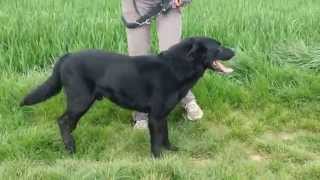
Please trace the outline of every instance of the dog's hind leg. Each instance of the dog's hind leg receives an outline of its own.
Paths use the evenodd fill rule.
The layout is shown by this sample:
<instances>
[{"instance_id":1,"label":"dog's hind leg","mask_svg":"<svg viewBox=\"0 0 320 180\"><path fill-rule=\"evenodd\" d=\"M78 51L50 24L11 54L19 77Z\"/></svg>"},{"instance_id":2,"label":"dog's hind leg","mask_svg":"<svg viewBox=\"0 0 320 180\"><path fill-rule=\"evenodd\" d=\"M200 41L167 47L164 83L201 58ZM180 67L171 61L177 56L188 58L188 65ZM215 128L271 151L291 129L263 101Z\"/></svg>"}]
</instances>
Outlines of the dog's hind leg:
<instances>
[{"instance_id":1,"label":"dog's hind leg","mask_svg":"<svg viewBox=\"0 0 320 180\"><path fill-rule=\"evenodd\" d=\"M58 119L58 123L60 130L61 135L66 149L71 153L75 153L76 149L75 146L75 142L73 137L71 133L72 133L76 126L80 118L84 115L94 102L95 101L95 97L84 87L79 89L70 91L72 90L69 88L65 88L65 90L67 98L67 108L64 114Z\"/></svg>"},{"instance_id":2,"label":"dog's hind leg","mask_svg":"<svg viewBox=\"0 0 320 180\"><path fill-rule=\"evenodd\" d=\"M69 116L67 110L58 120L58 123L60 131L63 141L64 144L66 149L71 153L75 153L75 144L74 139L71 134L71 129L69 121Z\"/></svg>"},{"instance_id":3,"label":"dog's hind leg","mask_svg":"<svg viewBox=\"0 0 320 180\"><path fill-rule=\"evenodd\" d=\"M77 124L82 115L86 113L86 112L94 102L94 98L86 96L87 97L80 97L77 99L71 101L68 101L68 106L66 112L59 118L58 123L60 130L61 136L62 136L65 147L70 153L75 153L75 142L73 137L72 134L71 134L76 127Z\"/></svg>"}]
</instances>

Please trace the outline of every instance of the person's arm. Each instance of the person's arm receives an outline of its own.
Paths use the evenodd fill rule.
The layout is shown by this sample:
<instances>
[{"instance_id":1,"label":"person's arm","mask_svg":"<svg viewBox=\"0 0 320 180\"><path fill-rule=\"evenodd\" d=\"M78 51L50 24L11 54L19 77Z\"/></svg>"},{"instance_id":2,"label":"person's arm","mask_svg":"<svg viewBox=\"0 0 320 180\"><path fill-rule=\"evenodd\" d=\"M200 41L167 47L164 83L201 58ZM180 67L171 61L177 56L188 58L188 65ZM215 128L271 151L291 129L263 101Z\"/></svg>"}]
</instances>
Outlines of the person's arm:
<instances>
[{"instance_id":1,"label":"person's arm","mask_svg":"<svg viewBox=\"0 0 320 180\"><path fill-rule=\"evenodd\" d=\"M177 7L180 7L182 4L182 0L174 0Z\"/></svg>"}]
</instances>

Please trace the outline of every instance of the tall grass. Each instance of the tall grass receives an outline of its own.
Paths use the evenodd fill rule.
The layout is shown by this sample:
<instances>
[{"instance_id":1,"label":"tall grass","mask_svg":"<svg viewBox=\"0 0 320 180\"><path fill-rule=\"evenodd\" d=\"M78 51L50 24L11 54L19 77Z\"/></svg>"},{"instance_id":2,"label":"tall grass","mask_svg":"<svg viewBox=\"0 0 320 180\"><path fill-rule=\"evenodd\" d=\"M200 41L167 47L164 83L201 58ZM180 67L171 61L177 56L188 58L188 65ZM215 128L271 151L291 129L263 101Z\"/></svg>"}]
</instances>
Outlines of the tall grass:
<instances>
[{"instance_id":1,"label":"tall grass","mask_svg":"<svg viewBox=\"0 0 320 180\"><path fill-rule=\"evenodd\" d=\"M78 0L66 1L61 0L55 1L45 1L39 0L31 1L1 1L2 8L0 16L1 28L0 32L1 44L1 56L0 67L4 70L18 72L24 72L35 67L43 67L51 63L52 59L68 50L72 50L86 48L106 48L111 50L122 51L125 46L125 41L124 30L121 26L118 15L119 4L115 1L94 1L96 2Z\"/></svg>"},{"instance_id":2,"label":"tall grass","mask_svg":"<svg viewBox=\"0 0 320 180\"><path fill-rule=\"evenodd\" d=\"M106 101L97 103L81 121L75 133L78 150L76 156L70 156L64 151L55 120L63 111L65 105L63 94L36 107L20 108L17 105L24 94L47 77L55 58L68 51L75 51L87 48L100 48L110 51L123 53L127 52L125 30L120 20L121 11L119 0L68 0L0 0L0 164L0 179L143 179L320 179L320 140L320 73L319 46L320 38L319 21L320 2L315 0L271 0L267 1L253 0L235 0L231 1L211 0L199 0L183 10L183 36L211 36L236 49L237 55L233 61L227 64L235 68L235 73L227 77L208 72L193 90L199 103L205 111L205 118L198 123L192 123L185 121L182 115L183 111L179 106L170 116L170 130L172 142L181 148L178 153L167 153L164 159L157 161L151 160L149 153L148 132L134 131L130 125L131 112L121 109ZM153 38L153 53L157 52L156 38Z\"/></svg>"}]
</instances>

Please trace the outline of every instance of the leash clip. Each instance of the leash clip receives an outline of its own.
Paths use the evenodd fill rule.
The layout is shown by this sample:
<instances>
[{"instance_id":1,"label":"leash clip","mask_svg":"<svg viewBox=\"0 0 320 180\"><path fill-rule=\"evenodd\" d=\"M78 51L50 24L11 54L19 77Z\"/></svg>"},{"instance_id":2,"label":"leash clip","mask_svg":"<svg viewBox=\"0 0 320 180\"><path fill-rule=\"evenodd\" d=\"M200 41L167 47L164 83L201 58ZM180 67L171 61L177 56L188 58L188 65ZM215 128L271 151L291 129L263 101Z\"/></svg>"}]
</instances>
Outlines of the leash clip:
<instances>
[{"instance_id":1,"label":"leash clip","mask_svg":"<svg viewBox=\"0 0 320 180\"><path fill-rule=\"evenodd\" d=\"M140 26L145 25L150 25L151 23L151 22L150 18L146 19L145 21L141 22L142 23L137 22Z\"/></svg>"}]
</instances>

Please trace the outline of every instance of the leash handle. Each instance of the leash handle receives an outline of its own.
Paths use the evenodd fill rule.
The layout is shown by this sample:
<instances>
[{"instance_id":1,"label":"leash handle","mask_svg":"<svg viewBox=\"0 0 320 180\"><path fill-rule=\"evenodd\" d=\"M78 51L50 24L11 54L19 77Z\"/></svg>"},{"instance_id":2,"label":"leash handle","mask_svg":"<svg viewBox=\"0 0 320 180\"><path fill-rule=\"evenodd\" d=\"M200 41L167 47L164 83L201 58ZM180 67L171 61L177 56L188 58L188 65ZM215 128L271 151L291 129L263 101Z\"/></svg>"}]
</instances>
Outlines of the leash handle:
<instances>
[{"instance_id":1,"label":"leash handle","mask_svg":"<svg viewBox=\"0 0 320 180\"><path fill-rule=\"evenodd\" d=\"M126 27L130 29L134 29L144 25L148 25L152 23L151 22L152 17L159 15L161 13L166 14L172 9L177 7L174 0L161 0L161 2L156 6L152 9L146 14L142 16L138 10L138 8L135 0L133 0L134 4L134 7L137 13L141 16L140 18L133 22L128 22L123 15L121 18ZM178 7L180 7L184 6L186 4L191 3L192 0L182 0L182 5Z\"/></svg>"}]
</instances>

